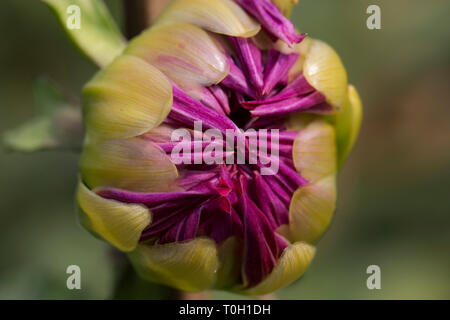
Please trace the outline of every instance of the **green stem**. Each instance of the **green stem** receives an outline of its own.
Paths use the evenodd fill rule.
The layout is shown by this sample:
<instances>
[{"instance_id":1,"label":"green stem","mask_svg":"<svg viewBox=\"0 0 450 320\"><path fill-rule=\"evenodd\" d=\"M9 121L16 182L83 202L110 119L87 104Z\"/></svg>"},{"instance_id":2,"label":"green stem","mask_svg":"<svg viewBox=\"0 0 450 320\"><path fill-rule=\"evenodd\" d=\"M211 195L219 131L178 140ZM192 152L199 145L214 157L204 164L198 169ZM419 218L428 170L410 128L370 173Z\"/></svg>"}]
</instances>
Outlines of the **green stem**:
<instances>
[{"instance_id":1,"label":"green stem","mask_svg":"<svg viewBox=\"0 0 450 320\"><path fill-rule=\"evenodd\" d=\"M171 0L124 0L124 6L126 26L126 34L129 39L139 34L150 25L167 5Z\"/></svg>"},{"instance_id":2,"label":"green stem","mask_svg":"<svg viewBox=\"0 0 450 320\"><path fill-rule=\"evenodd\" d=\"M137 275L132 266L123 254L122 260L118 265L117 279L113 293L112 299L119 300L147 300L170 299L177 299L178 291L163 285L149 282L143 280Z\"/></svg>"}]
</instances>

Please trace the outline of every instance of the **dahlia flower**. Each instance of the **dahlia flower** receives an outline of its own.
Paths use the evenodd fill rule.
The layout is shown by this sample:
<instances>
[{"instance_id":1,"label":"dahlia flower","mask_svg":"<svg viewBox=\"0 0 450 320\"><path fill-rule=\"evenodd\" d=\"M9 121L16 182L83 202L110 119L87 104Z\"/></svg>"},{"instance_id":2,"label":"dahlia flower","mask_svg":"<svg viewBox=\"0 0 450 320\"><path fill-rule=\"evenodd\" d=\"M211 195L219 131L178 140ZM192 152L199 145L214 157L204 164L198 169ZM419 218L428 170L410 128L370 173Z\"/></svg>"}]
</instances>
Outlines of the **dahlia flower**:
<instances>
[{"instance_id":1,"label":"dahlia flower","mask_svg":"<svg viewBox=\"0 0 450 320\"><path fill-rule=\"evenodd\" d=\"M214 288L252 295L266 294L283 287L301 276L314 257L315 243L331 223L336 200L336 173L356 140L361 116L361 103L354 87L348 85L346 71L338 55L329 45L298 32L287 16L294 0L174 0L153 26L129 42L123 51L94 76L83 88L83 117L86 133L81 160L81 171L77 194L81 220L85 227L120 250L128 253L131 262L141 277L187 291L197 291ZM204 137L211 128L221 133L234 129L237 139L244 137L244 146L225 144L224 158L233 159L239 154L247 161L252 156L249 140L265 135L271 139L269 150L277 153L277 170L265 175L260 169L272 165L262 158L256 161L205 163L200 160L190 164L173 162L171 155L178 142L172 139L174 132L182 128L193 137L193 141L183 142L188 158L199 160L195 146L205 147ZM203 126L202 133L195 132L195 124L200 120ZM252 129L250 136L242 133Z\"/></svg>"}]
</instances>

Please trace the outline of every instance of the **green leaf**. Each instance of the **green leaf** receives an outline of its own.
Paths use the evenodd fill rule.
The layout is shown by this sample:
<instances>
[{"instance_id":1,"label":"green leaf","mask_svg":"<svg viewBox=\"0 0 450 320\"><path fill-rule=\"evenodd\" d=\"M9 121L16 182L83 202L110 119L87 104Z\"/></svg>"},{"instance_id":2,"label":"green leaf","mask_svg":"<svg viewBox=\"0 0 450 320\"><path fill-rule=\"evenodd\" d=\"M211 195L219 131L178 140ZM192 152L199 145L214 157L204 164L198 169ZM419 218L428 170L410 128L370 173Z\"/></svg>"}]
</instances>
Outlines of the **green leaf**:
<instances>
[{"instance_id":1,"label":"green leaf","mask_svg":"<svg viewBox=\"0 0 450 320\"><path fill-rule=\"evenodd\" d=\"M18 151L25 152L32 152L37 150L55 147L57 143L52 132L52 124L50 118L39 117L41 118L36 118L26 123L19 127L6 132L3 137L4 143L8 148Z\"/></svg>"},{"instance_id":2,"label":"green leaf","mask_svg":"<svg viewBox=\"0 0 450 320\"><path fill-rule=\"evenodd\" d=\"M32 152L45 149L66 148L76 148L80 146L82 141L83 133L81 114L81 108L68 102L60 90L47 78L41 77L34 82L33 87L35 102L37 113L35 117L16 128L10 130L4 133L3 137L3 144L8 148L15 151L26 152Z\"/></svg>"},{"instance_id":3,"label":"green leaf","mask_svg":"<svg viewBox=\"0 0 450 320\"><path fill-rule=\"evenodd\" d=\"M107 8L102 0L42 0L52 9L62 26L72 40L82 52L95 62L102 67L110 63L114 58L120 54L125 46L125 41ZM79 29L75 28L71 28L72 24L77 18L77 12L69 10L77 5L79 9Z\"/></svg>"},{"instance_id":4,"label":"green leaf","mask_svg":"<svg viewBox=\"0 0 450 320\"><path fill-rule=\"evenodd\" d=\"M48 78L44 76L41 76L33 82L33 93L37 114L42 115L50 115L58 108L63 107L68 105L63 94L59 88Z\"/></svg>"}]
</instances>

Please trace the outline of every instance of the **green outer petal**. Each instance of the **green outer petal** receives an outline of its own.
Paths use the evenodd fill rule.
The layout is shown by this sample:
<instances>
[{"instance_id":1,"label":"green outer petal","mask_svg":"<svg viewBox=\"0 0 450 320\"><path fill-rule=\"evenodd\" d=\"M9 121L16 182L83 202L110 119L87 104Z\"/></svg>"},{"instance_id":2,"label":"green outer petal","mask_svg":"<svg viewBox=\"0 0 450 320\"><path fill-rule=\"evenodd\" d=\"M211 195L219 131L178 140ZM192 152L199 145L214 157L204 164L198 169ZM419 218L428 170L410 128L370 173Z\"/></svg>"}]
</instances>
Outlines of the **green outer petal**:
<instances>
[{"instance_id":1,"label":"green outer petal","mask_svg":"<svg viewBox=\"0 0 450 320\"><path fill-rule=\"evenodd\" d=\"M9 149L22 152L32 152L43 149L54 148L58 145L58 141L54 134L54 130L51 118L47 117L38 117L27 122L18 127L4 133L2 139L3 144Z\"/></svg>"},{"instance_id":2,"label":"green outer petal","mask_svg":"<svg viewBox=\"0 0 450 320\"><path fill-rule=\"evenodd\" d=\"M305 128L298 133L294 141L293 148L293 158L295 167L300 174L310 182L318 181L324 177L335 173L337 169L336 164L336 153L335 128L324 120L316 120L307 125Z\"/></svg>"},{"instance_id":3,"label":"green outer petal","mask_svg":"<svg viewBox=\"0 0 450 320\"><path fill-rule=\"evenodd\" d=\"M254 296L267 294L277 290L291 283L300 277L305 271L314 257L315 253L315 247L304 242L298 242L287 247L280 258L278 263L268 277L254 287L247 289L236 289L235 291L242 294Z\"/></svg>"},{"instance_id":4,"label":"green outer petal","mask_svg":"<svg viewBox=\"0 0 450 320\"><path fill-rule=\"evenodd\" d=\"M362 118L362 103L359 95L356 89L351 85L348 86L348 100L342 111L335 115L335 123L337 136L338 156L338 165L341 166L350 152L356 141L360 129Z\"/></svg>"},{"instance_id":5,"label":"green outer petal","mask_svg":"<svg viewBox=\"0 0 450 320\"><path fill-rule=\"evenodd\" d=\"M78 46L81 51L102 67L108 64L117 56L121 53L125 46L125 41L103 1L99 0L42 0L50 7L73 42ZM80 29L69 29L67 26L67 20L71 17L67 10L70 5L77 5L80 9L80 16L81 22Z\"/></svg>"},{"instance_id":6,"label":"green outer petal","mask_svg":"<svg viewBox=\"0 0 450 320\"><path fill-rule=\"evenodd\" d=\"M80 107L72 104L66 100L62 92L49 79L41 76L33 82L34 101L36 112L36 116L18 127L9 130L3 133L3 142L6 147L14 151L27 152L32 152L40 150L63 148L79 148L81 144L83 135L83 131Z\"/></svg>"},{"instance_id":7,"label":"green outer petal","mask_svg":"<svg viewBox=\"0 0 450 320\"><path fill-rule=\"evenodd\" d=\"M217 280L214 287L218 289L226 289L230 288L238 283L241 275L242 257L242 251L243 247L239 240L235 236L227 238L223 243L218 246L218 255L220 263L220 267L217 273Z\"/></svg>"},{"instance_id":8,"label":"green outer petal","mask_svg":"<svg viewBox=\"0 0 450 320\"><path fill-rule=\"evenodd\" d=\"M186 291L200 291L212 287L216 279L216 274L219 267L216 244L213 240L205 238L197 238L187 242L150 245L140 244L133 252L129 253L130 260L138 273L141 277L149 281L161 283Z\"/></svg>"},{"instance_id":9,"label":"green outer petal","mask_svg":"<svg viewBox=\"0 0 450 320\"><path fill-rule=\"evenodd\" d=\"M99 140L87 139L84 146L80 164L83 181L91 188L105 186L109 186L139 192L169 192L174 186L175 182L178 177L178 171L168 155L160 148L151 142L139 137L120 140Z\"/></svg>"},{"instance_id":10,"label":"green outer petal","mask_svg":"<svg viewBox=\"0 0 450 320\"><path fill-rule=\"evenodd\" d=\"M89 230L107 241L120 250L128 252L134 250L137 245L142 231L151 223L151 216L150 212L146 207L136 204L126 204L113 200L102 198L89 189L81 182L79 182L76 196L80 209L80 218L83 225Z\"/></svg>"},{"instance_id":11,"label":"green outer petal","mask_svg":"<svg viewBox=\"0 0 450 320\"><path fill-rule=\"evenodd\" d=\"M212 34L210 34L198 27L190 24L178 24L159 25L147 30L132 40L125 51L126 54L137 56L158 68L161 71L169 78L181 87L188 87L207 86L221 82L227 75L229 71L229 66L222 47Z\"/></svg>"},{"instance_id":12,"label":"green outer petal","mask_svg":"<svg viewBox=\"0 0 450 320\"><path fill-rule=\"evenodd\" d=\"M331 175L311 184L300 187L294 194L291 200L289 211L289 226L290 234L289 238L292 242L301 241L305 241L309 243L314 243L323 233L328 227L332 219L336 203L336 179L334 175Z\"/></svg>"},{"instance_id":13,"label":"green outer petal","mask_svg":"<svg viewBox=\"0 0 450 320\"><path fill-rule=\"evenodd\" d=\"M259 24L252 18L238 5L232 0L176 0L168 7L158 19L156 25L162 25L174 23L187 23L192 24L213 32L230 36L239 37L251 37L257 34L261 28Z\"/></svg>"},{"instance_id":14,"label":"green outer petal","mask_svg":"<svg viewBox=\"0 0 450 320\"><path fill-rule=\"evenodd\" d=\"M292 52L299 54L299 56L297 60L288 72L288 81L290 82L297 78L303 71L305 59L314 41L311 37L306 37L299 43L294 45L292 49ZM281 49L285 48L285 44L279 48Z\"/></svg>"},{"instance_id":15,"label":"green outer petal","mask_svg":"<svg viewBox=\"0 0 450 320\"><path fill-rule=\"evenodd\" d=\"M303 67L303 73L306 79L314 88L325 96L328 103L336 109L338 110L343 107L347 97L347 73L339 56L332 47L322 41L314 39L308 48Z\"/></svg>"},{"instance_id":16,"label":"green outer petal","mask_svg":"<svg viewBox=\"0 0 450 320\"><path fill-rule=\"evenodd\" d=\"M97 73L93 79L84 86L83 93L83 115L89 135L109 139L127 138L140 135L159 125L167 116L170 112L173 100L171 84L165 75L153 66L135 56L123 55L116 59L104 69Z\"/></svg>"}]
</instances>

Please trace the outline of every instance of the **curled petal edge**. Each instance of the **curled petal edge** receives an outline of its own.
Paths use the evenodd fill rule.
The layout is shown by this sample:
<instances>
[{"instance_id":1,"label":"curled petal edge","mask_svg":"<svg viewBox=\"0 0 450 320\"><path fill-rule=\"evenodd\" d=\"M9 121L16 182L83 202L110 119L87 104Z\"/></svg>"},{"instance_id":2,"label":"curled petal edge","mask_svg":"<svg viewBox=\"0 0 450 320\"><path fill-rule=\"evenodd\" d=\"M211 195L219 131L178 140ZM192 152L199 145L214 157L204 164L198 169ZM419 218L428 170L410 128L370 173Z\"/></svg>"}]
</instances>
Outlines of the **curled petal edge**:
<instances>
[{"instance_id":1,"label":"curled petal edge","mask_svg":"<svg viewBox=\"0 0 450 320\"><path fill-rule=\"evenodd\" d=\"M243 37L247 38L256 35L262 27L238 5L233 0L177 0L170 5L157 20L156 25L162 25L176 23L189 23L205 29L212 32L235 37Z\"/></svg>"},{"instance_id":2,"label":"curled petal edge","mask_svg":"<svg viewBox=\"0 0 450 320\"><path fill-rule=\"evenodd\" d=\"M171 84L164 74L156 68L143 60L129 55L122 55L116 59L104 69L97 73L93 79L84 86L83 93L83 116L89 136L105 139L122 139L140 135L159 125L167 116L171 109L173 100Z\"/></svg>"},{"instance_id":3,"label":"curled petal edge","mask_svg":"<svg viewBox=\"0 0 450 320\"><path fill-rule=\"evenodd\" d=\"M314 243L325 231L328 227L332 219L336 203L336 180L335 175L330 175L316 182L300 187L294 194L291 200L289 211L289 238L292 242L301 241L305 241L309 243Z\"/></svg>"},{"instance_id":4,"label":"curled petal edge","mask_svg":"<svg viewBox=\"0 0 450 320\"><path fill-rule=\"evenodd\" d=\"M148 245L146 244L140 244L134 251L129 253L129 257L131 262L140 276L146 280L166 284L185 291L201 291L209 288L214 285L219 264L216 245L213 240L206 238L197 238L187 242Z\"/></svg>"},{"instance_id":5,"label":"curled petal edge","mask_svg":"<svg viewBox=\"0 0 450 320\"><path fill-rule=\"evenodd\" d=\"M134 250L138 244L141 233L151 222L151 214L149 210L142 205L132 204L127 204L113 200L103 198L99 196L93 191L88 189L83 182L79 181L77 189L76 197L79 207L80 220L83 226L96 235L104 239L118 249L127 252Z\"/></svg>"},{"instance_id":6,"label":"curled petal edge","mask_svg":"<svg viewBox=\"0 0 450 320\"><path fill-rule=\"evenodd\" d=\"M253 296L257 296L267 294L277 290L291 283L300 277L307 269L314 257L315 253L315 247L305 242L298 242L292 244L285 249L277 264L273 270L264 280L254 287L246 289L238 288L234 290L238 293Z\"/></svg>"}]
</instances>

